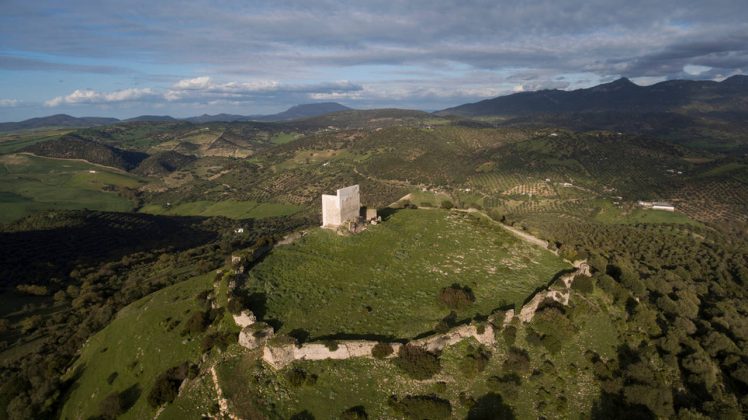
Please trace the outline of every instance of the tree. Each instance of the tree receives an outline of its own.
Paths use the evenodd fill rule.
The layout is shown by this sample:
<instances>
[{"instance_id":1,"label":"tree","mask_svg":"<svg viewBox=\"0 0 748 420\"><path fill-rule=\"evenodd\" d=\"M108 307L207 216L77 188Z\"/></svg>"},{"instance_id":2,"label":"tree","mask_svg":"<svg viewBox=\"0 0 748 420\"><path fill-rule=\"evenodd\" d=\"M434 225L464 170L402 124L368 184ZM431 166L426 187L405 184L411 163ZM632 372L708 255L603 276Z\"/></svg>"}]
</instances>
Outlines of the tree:
<instances>
[{"instance_id":1,"label":"tree","mask_svg":"<svg viewBox=\"0 0 748 420\"><path fill-rule=\"evenodd\" d=\"M446 209L448 210L453 208L454 206L454 204L449 200L443 200L441 203L441 207L442 209Z\"/></svg>"},{"instance_id":2,"label":"tree","mask_svg":"<svg viewBox=\"0 0 748 420\"><path fill-rule=\"evenodd\" d=\"M455 283L448 287L442 288L439 294L439 298L448 308L455 310L459 310L467 308L475 302L475 296L472 290L467 286L462 286L457 283Z\"/></svg>"},{"instance_id":3,"label":"tree","mask_svg":"<svg viewBox=\"0 0 748 420\"><path fill-rule=\"evenodd\" d=\"M400 347L397 358L394 361L396 365L414 379L422 380L430 378L441 370L441 365L438 356L419 347L407 344Z\"/></svg>"}]
</instances>

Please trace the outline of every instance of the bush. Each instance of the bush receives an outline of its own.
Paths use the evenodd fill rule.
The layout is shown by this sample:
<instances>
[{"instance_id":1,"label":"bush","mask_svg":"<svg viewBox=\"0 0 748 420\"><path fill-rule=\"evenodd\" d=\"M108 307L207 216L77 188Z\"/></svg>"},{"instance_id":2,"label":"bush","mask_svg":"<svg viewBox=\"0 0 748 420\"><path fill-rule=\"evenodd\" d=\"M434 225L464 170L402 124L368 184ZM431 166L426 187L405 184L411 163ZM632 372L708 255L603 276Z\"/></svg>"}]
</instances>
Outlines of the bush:
<instances>
[{"instance_id":1,"label":"bush","mask_svg":"<svg viewBox=\"0 0 748 420\"><path fill-rule=\"evenodd\" d=\"M442 289L439 294L439 299L451 309L456 310L464 309L475 303L475 297L471 289L466 286L461 286L455 283L450 286Z\"/></svg>"},{"instance_id":2,"label":"bush","mask_svg":"<svg viewBox=\"0 0 748 420\"><path fill-rule=\"evenodd\" d=\"M304 385L313 385L317 383L318 376L314 374L309 374L304 370L300 368L293 368L285 373L286 378L292 386L297 387Z\"/></svg>"},{"instance_id":3,"label":"bush","mask_svg":"<svg viewBox=\"0 0 748 420\"><path fill-rule=\"evenodd\" d=\"M438 356L421 348L410 345L404 345L399 349L398 356L395 360L396 365L414 379L421 380L428 379L441 370L441 365Z\"/></svg>"},{"instance_id":4,"label":"bush","mask_svg":"<svg viewBox=\"0 0 748 420\"><path fill-rule=\"evenodd\" d=\"M454 205L451 201L447 200L443 200L441 203L441 208L446 209L448 210L453 208L454 206Z\"/></svg>"},{"instance_id":5,"label":"bush","mask_svg":"<svg viewBox=\"0 0 748 420\"><path fill-rule=\"evenodd\" d=\"M211 323L210 314L209 312L198 311L189 318L185 324L184 328L181 333L182 336L190 334L190 335L204 332L208 327Z\"/></svg>"},{"instance_id":6,"label":"bush","mask_svg":"<svg viewBox=\"0 0 748 420\"><path fill-rule=\"evenodd\" d=\"M433 204L430 202L423 201L420 205L422 207L433 207Z\"/></svg>"},{"instance_id":7,"label":"bush","mask_svg":"<svg viewBox=\"0 0 748 420\"><path fill-rule=\"evenodd\" d=\"M502 331L502 335L504 339L504 340L508 346L513 346L516 340L517 330L516 326L511 325L507 325Z\"/></svg>"},{"instance_id":8,"label":"bush","mask_svg":"<svg viewBox=\"0 0 748 420\"><path fill-rule=\"evenodd\" d=\"M314 420L315 418L313 414L307 410L302 411L294 414L290 416L290 420Z\"/></svg>"},{"instance_id":9,"label":"bush","mask_svg":"<svg viewBox=\"0 0 748 420\"><path fill-rule=\"evenodd\" d=\"M384 359L393 353L394 351L392 347L389 343L380 342L375 345L372 349L372 356L378 359Z\"/></svg>"},{"instance_id":10,"label":"bush","mask_svg":"<svg viewBox=\"0 0 748 420\"><path fill-rule=\"evenodd\" d=\"M152 388L147 397L147 401L151 407L156 408L166 403L172 403L177 396L179 388L189 372L189 364L185 362L177 366L171 368L158 376Z\"/></svg>"},{"instance_id":11,"label":"bush","mask_svg":"<svg viewBox=\"0 0 748 420\"><path fill-rule=\"evenodd\" d=\"M508 352L507 357L503 365L503 369L506 371L521 373L527 372L530 367L530 361L529 354L525 350L515 347L511 347Z\"/></svg>"},{"instance_id":12,"label":"bush","mask_svg":"<svg viewBox=\"0 0 748 420\"><path fill-rule=\"evenodd\" d=\"M331 339L323 341L323 343L329 350L334 352L335 351L339 348L337 341Z\"/></svg>"},{"instance_id":13,"label":"bush","mask_svg":"<svg viewBox=\"0 0 748 420\"><path fill-rule=\"evenodd\" d=\"M460 370L467 378L472 378L485 369L492 354L486 349L482 347L477 347L469 346L468 352L464 358L460 360L459 365Z\"/></svg>"},{"instance_id":14,"label":"bush","mask_svg":"<svg viewBox=\"0 0 748 420\"><path fill-rule=\"evenodd\" d=\"M407 418L416 420L427 419L433 420L450 418L452 414L452 408L450 402L447 400L439 398L435 395L423 395L419 396L407 396L400 400L393 396L389 399L388 403L395 412Z\"/></svg>"},{"instance_id":15,"label":"bush","mask_svg":"<svg viewBox=\"0 0 748 420\"><path fill-rule=\"evenodd\" d=\"M500 376L492 376L487 381L489 388L498 391L499 394L510 397L516 396L521 385L521 377L515 373L511 373Z\"/></svg>"},{"instance_id":16,"label":"bush","mask_svg":"<svg viewBox=\"0 0 748 420\"><path fill-rule=\"evenodd\" d=\"M578 276L573 280L571 288L582 293L587 294L594 292L594 282L591 277L583 276Z\"/></svg>"},{"instance_id":17,"label":"bush","mask_svg":"<svg viewBox=\"0 0 748 420\"><path fill-rule=\"evenodd\" d=\"M356 406L350 408L346 410L341 413L341 420L365 420L369 418L363 406Z\"/></svg>"}]
</instances>

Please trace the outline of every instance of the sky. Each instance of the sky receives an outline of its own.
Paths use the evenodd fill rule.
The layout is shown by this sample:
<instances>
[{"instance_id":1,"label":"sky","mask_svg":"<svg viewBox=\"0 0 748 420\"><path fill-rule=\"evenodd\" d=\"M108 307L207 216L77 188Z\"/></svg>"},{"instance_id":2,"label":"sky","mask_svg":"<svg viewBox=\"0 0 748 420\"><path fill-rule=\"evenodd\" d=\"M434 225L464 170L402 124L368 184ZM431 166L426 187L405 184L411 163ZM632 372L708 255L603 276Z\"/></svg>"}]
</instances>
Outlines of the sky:
<instances>
[{"instance_id":1,"label":"sky","mask_svg":"<svg viewBox=\"0 0 748 420\"><path fill-rule=\"evenodd\" d=\"M124 118L147 114L181 117L224 112L245 115L274 113L300 103L335 101L354 108L392 107L435 110L515 92L545 89L580 89L626 76L642 86L670 79L721 80L733 74L748 74L748 1L614 0L427 0L372 1L362 0L276 0L272 1L100 0L0 0L0 121L10 121L61 113L77 116L108 116Z\"/></svg>"}]
</instances>

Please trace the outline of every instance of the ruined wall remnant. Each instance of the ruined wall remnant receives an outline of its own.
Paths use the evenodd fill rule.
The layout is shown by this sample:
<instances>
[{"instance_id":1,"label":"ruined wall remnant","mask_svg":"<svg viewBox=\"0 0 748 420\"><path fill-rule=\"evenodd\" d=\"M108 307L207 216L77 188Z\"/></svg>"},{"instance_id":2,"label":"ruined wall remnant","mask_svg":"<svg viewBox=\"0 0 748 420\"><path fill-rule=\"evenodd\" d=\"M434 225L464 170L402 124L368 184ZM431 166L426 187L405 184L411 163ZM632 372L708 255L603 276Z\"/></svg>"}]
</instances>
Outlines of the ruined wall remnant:
<instances>
[{"instance_id":1,"label":"ruined wall remnant","mask_svg":"<svg viewBox=\"0 0 748 420\"><path fill-rule=\"evenodd\" d=\"M344 224L345 222L358 220L359 213L361 205L358 185L354 185L337 190L336 195L322 195L322 226L328 228L336 228Z\"/></svg>"}]
</instances>

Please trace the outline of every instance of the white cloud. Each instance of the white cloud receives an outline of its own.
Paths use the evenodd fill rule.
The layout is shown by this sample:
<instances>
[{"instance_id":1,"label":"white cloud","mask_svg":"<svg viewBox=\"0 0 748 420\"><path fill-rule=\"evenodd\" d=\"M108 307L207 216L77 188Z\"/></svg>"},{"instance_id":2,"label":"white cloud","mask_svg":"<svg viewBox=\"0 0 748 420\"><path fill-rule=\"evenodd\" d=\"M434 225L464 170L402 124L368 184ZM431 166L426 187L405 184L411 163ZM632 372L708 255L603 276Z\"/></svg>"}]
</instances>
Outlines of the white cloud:
<instances>
[{"instance_id":1,"label":"white cloud","mask_svg":"<svg viewBox=\"0 0 748 420\"><path fill-rule=\"evenodd\" d=\"M17 104L18 106L19 101L15 99L0 99L0 107L15 107Z\"/></svg>"},{"instance_id":2,"label":"white cloud","mask_svg":"<svg viewBox=\"0 0 748 420\"><path fill-rule=\"evenodd\" d=\"M683 67L683 71L686 73L690 75L697 76L712 69L710 66L694 65L688 64Z\"/></svg>"},{"instance_id":3,"label":"white cloud","mask_svg":"<svg viewBox=\"0 0 748 420\"><path fill-rule=\"evenodd\" d=\"M59 96L44 102L44 105L48 107L55 107L64 104L104 104L122 102L129 102L153 98L156 94L152 88L130 88L111 92L100 92L89 89L77 89L70 94L65 96Z\"/></svg>"},{"instance_id":4,"label":"white cloud","mask_svg":"<svg viewBox=\"0 0 748 420\"><path fill-rule=\"evenodd\" d=\"M214 81L208 76L195 77L197 78L179 80L162 95L168 101L174 101L189 102L193 101L204 102L227 101L240 102L251 102L259 98L278 97L294 97L298 99L320 99L327 96L347 97L346 95L360 91L362 87L348 81L342 81L327 83L293 84L284 84L274 80L261 80L245 82L241 81L220 82Z\"/></svg>"}]
</instances>

